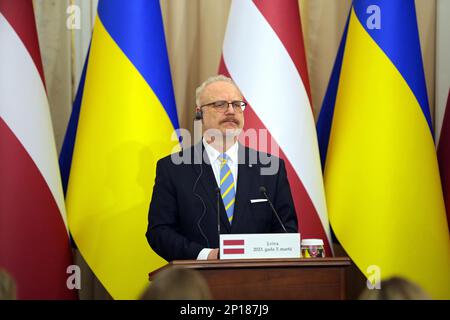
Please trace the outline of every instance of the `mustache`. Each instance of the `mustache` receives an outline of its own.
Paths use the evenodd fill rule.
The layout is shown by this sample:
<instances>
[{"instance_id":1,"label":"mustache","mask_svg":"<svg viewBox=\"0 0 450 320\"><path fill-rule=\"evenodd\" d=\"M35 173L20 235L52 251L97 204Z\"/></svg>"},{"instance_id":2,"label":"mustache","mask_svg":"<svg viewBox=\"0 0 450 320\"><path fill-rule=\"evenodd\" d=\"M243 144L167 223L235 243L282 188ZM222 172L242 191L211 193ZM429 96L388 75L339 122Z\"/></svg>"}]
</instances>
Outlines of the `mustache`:
<instances>
[{"instance_id":1,"label":"mustache","mask_svg":"<svg viewBox=\"0 0 450 320\"><path fill-rule=\"evenodd\" d=\"M221 121L220 120L220 124L227 122L233 122L238 125L240 124L240 121L233 117L229 117L225 119Z\"/></svg>"}]
</instances>

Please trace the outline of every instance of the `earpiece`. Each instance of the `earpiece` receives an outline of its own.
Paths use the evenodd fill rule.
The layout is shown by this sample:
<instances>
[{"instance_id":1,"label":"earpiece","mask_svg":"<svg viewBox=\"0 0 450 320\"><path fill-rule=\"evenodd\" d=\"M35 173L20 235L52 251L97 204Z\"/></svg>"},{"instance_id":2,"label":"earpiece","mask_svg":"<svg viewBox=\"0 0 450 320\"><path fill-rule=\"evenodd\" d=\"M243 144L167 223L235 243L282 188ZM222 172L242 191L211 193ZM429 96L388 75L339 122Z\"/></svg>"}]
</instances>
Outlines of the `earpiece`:
<instances>
[{"instance_id":1,"label":"earpiece","mask_svg":"<svg viewBox=\"0 0 450 320\"><path fill-rule=\"evenodd\" d=\"M203 116L203 114L201 110L197 111L196 110L195 116L195 120L202 120Z\"/></svg>"}]
</instances>

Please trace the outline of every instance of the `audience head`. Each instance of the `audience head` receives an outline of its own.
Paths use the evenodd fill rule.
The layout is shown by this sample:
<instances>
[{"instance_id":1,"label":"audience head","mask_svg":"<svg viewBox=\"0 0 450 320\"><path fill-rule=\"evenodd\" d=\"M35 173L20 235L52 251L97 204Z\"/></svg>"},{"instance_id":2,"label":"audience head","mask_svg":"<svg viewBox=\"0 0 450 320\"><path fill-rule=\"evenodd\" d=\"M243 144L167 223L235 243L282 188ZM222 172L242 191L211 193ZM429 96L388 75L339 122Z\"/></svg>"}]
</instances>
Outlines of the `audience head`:
<instances>
[{"instance_id":1,"label":"audience head","mask_svg":"<svg viewBox=\"0 0 450 320\"><path fill-rule=\"evenodd\" d=\"M14 280L9 273L2 269L0 269L0 300L15 300L16 298L16 285Z\"/></svg>"},{"instance_id":2,"label":"audience head","mask_svg":"<svg viewBox=\"0 0 450 320\"><path fill-rule=\"evenodd\" d=\"M392 277L381 282L381 288L369 290L370 289L365 289L359 298L361 300L430 300L431 298L423 289L416 284L410 281L400 277Z\"/></svg>"},{"instance_id":3,"label":"audience head","mask_svg":"<svg viewBox=\"0 0 450 320\"><path fill-rule=\"evenodd\" d=\"M211 294L207 282L199 272L194 270L176 267L170 267L159 272L141 297L141 300L206 300L211 299Z\"/></svg>"}]
</instances>

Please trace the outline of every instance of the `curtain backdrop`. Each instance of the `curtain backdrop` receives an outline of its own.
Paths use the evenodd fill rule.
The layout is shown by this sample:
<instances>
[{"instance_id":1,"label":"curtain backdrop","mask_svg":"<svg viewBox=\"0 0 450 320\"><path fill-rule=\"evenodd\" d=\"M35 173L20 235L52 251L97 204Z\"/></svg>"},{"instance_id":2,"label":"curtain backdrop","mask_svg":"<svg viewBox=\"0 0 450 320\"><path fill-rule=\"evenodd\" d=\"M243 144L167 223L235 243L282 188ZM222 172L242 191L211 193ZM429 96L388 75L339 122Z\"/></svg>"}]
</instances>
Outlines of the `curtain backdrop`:
<instances>
[{"instance_id":1,"label":"curtain backdrop","mask_svg":"<svg viewBox=\"0 0 450 320\"><path fill-rule=\"evenodd\" d=\"M161 4L174 88L181 128L193 129L193 112L195 104L195 88L206 78L217 73L231 0L161 0ZM61 147L72 106L72 101L77 89L79 79L88 47L95 17L98 0L34 0L38 30L48 95L58 151ZM352 0L299 0L311 87L314 113L317 118L350 6ZM432 116L435 109L435 56L436 0L416 0L416 4L420 36L428 93ZM107 294L89 270L78 254L77 261L82 267L82 298L108 298ZM67 24L71 22L75 25L79 17L79 28L68 28Z\"/></svg>"},{"instance_id":2,"label":"curtain backdrop","mask_svg":"<svg viewBox=\"0 0 450 320\"><path fill-rule=\"evenodd\" d=\"M167 43L180 124L182 128L192 129L195 88L207 77L217 72L231 0L161 0ZM98 0L34 0L40 41L47 86L58 149L60 149L71 110L72 100L75 93L89 43ZM300 6L310 78L314 111L316 118L319 111L350 6L352 0L299 0ZM432 114L434 110L435 48L435 30L436 0L416 0L419 28L429 97ZM80 29L67 29L67 20L72 16L66 12L71 4L80 7Z\"/></svg>"}]
</instances>

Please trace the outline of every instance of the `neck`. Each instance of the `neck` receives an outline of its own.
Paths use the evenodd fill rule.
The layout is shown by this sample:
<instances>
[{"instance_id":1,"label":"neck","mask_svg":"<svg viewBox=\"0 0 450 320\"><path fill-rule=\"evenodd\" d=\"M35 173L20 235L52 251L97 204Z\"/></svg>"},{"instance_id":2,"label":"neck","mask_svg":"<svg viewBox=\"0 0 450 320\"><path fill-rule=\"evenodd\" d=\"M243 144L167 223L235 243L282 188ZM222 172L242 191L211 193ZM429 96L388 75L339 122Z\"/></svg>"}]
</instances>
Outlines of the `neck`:
<instances>
[{"instance_id":1,"label":"neck","mask_svg":"<svg viewBox=\"0 0 450 320\"><path fill-rule=\"evenodd\" d=\"M236 142L238 138L237 136L218 136L220 137L214 136L205 136L205 138L206 142L220 153L224 153L230 149Z\"/></svg>"}]
</instances>

